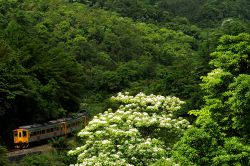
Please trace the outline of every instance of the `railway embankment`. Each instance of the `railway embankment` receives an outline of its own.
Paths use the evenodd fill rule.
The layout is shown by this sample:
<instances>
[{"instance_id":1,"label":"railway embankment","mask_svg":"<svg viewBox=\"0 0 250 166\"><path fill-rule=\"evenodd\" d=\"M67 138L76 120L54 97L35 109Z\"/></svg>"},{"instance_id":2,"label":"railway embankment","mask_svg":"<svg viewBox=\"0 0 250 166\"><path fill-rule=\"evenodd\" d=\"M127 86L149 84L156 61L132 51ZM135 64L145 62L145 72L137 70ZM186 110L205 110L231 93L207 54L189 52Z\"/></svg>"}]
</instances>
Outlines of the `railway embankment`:
<instances>
[{"instance_id":1,"label":"railway embankment","mask_svg":"<svg viewBox=\"0 0 250 166\"><path fill-rule=\"evenodd\" d=\"M8 157L10 161L18 161L20 160L27 155L32 154L38 154L48 152L54 149L48 144L45 145L43 145L30 148L26 149L17 150L9 151L7 154Z\"/></svg>"}]
</instances>

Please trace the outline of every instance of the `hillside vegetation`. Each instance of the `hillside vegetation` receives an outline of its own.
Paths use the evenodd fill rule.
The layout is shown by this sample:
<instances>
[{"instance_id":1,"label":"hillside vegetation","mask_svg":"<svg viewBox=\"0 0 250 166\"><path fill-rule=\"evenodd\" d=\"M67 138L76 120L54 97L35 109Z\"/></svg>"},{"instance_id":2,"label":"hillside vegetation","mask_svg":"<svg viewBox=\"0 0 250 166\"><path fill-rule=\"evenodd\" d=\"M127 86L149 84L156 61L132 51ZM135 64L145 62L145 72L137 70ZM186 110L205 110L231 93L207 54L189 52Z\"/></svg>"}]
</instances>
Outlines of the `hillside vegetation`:
<instances>
[{"instance_id":1,"label":"hillside vegetation","mask_svg":"<svg viewBox=\"0 0 250 166\"><path fill-rule=\"evenodd\" d=\"M150 162L155 165L166 162L170 165L176 163L183 165L224 165L236 164L248 165L250 154L248 143L249 135L249 78L250 2L246 0L223 0L219 1L207 0L109 0L2 0L0 4L0 140L2 145L10 146L12 142L12 130L21 125L44 122L53 119L60 118L79 111L87 111L91 116L100 115L111 107L114 114L122 102L114 102L110 97L115 95L119 92L128 92L132 96L142 93L149 96L153 94L163 96L176 97L184 103L172 113L174 119L182 116L192 124L186 131L178 132L175 140L171 142L167 140L162 132L154 135L138 135L143 143L148 137L160 140L164 153L159 154L156 161L154 157ZM140 133L156 132L145 128L140 128ZM138 165L140 161L135 160L127 163ZM73 163L78 160L71 160L63 164ZM131 161L129 156L125 156L126 160ZM2 161L7 163L5 156ZM142 161L144 166L148 162Z\"/></svg>"}]
</instances>

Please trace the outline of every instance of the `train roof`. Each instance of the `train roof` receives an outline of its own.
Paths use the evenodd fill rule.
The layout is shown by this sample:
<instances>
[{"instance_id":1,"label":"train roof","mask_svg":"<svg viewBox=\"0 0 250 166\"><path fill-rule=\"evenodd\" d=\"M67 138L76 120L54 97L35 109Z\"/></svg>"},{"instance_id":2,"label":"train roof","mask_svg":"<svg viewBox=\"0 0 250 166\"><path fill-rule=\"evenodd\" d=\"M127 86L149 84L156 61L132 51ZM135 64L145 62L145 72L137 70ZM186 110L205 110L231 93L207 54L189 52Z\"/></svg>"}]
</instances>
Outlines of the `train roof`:
<instances>
[{"instance_id":1,"label":"train roof","mask_svg":"<svg viewBox=\"0 0 250 166\"><path fill-rule=\"evenodd\" d=\"M26 129L33 128L42 127L44 125L40 124L33 124L31 125L19 126L19 128Z\"/></svg>"},{"instance_id":2,"label":"train roof","mask_svg":"<svg viewBox=\"0 0 250 166\"><path fill-rule=\"evenodd\" d=\"M31 129L29 130L40 128L48 127L52 127L59 124L63 122L66 122L79 119L85 116L87 116L87 113L83 112L85 113L77 113L70 117L58 119L49 121L45 123L41 124L36 124L21 126L19 126L19 129Z\"/></svg>"}]
</instances>

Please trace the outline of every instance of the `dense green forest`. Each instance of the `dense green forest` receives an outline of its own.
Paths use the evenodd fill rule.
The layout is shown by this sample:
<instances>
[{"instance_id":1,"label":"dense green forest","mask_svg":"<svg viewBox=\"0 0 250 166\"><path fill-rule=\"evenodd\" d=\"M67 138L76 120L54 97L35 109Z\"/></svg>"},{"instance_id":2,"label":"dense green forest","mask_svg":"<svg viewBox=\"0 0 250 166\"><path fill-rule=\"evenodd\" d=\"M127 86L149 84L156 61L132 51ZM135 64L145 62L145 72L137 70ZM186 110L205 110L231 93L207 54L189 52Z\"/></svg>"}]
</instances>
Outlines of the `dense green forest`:
<instances>
[{"instance_id":1,"label":"dense green forest","mask_svg":"<svg viewBox=\"0 0 250 166\"><path fill-rule=\"evenodd\" d=\"M119 130L135 131L128 134L116 136L111 134L107 136L94 135L96 130L105 131L102 127L96 128L90 126L81 133L93 132L94 136L90 138L88 134L78 134L85 140L82 144L95 139L109 139L127 149L130 145L121 139L122 137L140 139L140 142L129 142L139 151L121 154L122 158L116 161L121 165L162 165L250 165L249 129L250 119L250 96L249 62L250 48L250 1L243 0L121 0L2 0L0 4L0 145L10 147L12 143L12 130L21 125L40 123L53 119L60 118L79 111L87 111L93 119L97 121L106 116L110 116L117 111L119 116L126 116L124 122L131 121L131 125L127 126L118 120L112 123L120 123ZM87 161L92 162L103 161L103 166L115 162L116 154L104 161L106 155L102 156L95 151L101 151L105 154L108 150L117 150L100 146L99 150L88 151L89 155L85 157L79 150L72 151L73 157L67 160L67 152L59 152L54 157L50 155L41 155L39 160L41 164L49 159L59 165L66 165L73 163ZM141 123L118 111L129 111L124 108L131 108L130 113L143 112L148 121L155 119L151 124ZM0 147L0 165L8 164L4 148ZM146 141L155 146L147 147L151 152L140 154L140 149ZM166 126L156 120L173 119L170 124L175 127ZM20 165L36 160L38 156L23 159ZM129 92L122 96L113 97L119 92ZM154 153L154 147L159 147L159 153ZM133 157L145 159L145 161L133 160ZM165 109L169 112L166 114L159 112ZM99 155L98 159L90 158ZM185 120L178 119L181 115ZM138 103L138 108L132 105ZM156 104L158 99L161 105ZM139 94L140 100L136 101ZM76 160L77 155L81 156ZM104 113L109 108L109 112Z\"/></svg>"}]
</instances>

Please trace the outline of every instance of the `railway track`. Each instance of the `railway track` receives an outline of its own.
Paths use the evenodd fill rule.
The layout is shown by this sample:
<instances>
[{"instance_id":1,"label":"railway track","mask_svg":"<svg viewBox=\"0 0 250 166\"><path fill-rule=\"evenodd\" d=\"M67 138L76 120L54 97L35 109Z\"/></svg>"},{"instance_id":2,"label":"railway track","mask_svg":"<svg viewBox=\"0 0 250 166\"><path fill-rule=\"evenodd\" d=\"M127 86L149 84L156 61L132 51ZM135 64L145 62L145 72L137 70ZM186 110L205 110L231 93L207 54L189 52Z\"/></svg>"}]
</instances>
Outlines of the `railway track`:
<instances>
[{"instance_id":1,"label":"railway track","mask_svg":"<svg viewBox=\"0 0 250 166\"><path fill-rule=\"evenodd\" d=\"M43 145L30 148L18 150L12 150L7 153L8 158L12 161L16 161L21 159L23 157L29 154L38 154L51 151L53 148L48 144L44 145Z\"/></svg>"}]
</instances>

